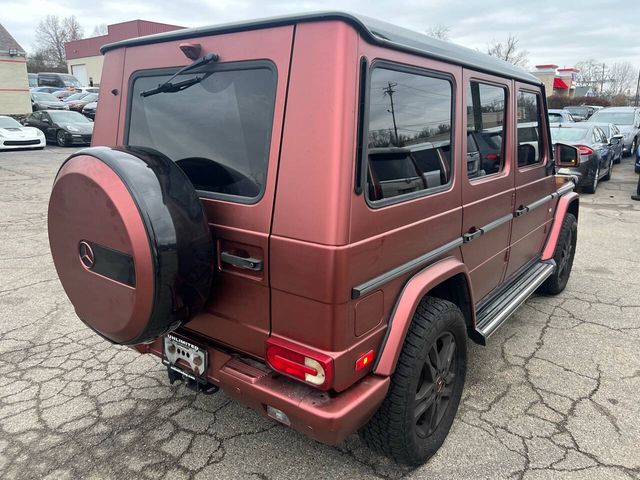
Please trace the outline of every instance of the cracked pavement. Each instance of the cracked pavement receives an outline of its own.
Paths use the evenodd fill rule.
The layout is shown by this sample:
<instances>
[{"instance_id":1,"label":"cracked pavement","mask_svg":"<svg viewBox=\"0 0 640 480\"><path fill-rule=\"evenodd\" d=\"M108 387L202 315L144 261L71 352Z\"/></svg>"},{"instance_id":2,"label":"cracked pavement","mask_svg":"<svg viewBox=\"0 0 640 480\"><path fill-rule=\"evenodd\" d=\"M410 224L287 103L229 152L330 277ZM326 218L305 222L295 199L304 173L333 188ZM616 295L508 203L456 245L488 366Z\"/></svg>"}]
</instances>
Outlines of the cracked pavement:
<instances>
[{"instance_id":1,"label":"cracked pavement","mask_svg":"<svg viewBox=\"0 0 640 480\"><path fill-rule=\"evenodd\" d=\"M468 375L461 406L449 437L437 455L419 469L403 468L367 450L355 434L337 448L324 446L264 418L219 393L212 396L197 395L180 385L170 386L159 360L104 341L78 320L57 279L47 243L46 212L51 183L59 165L73 149L48 148L41 152L0 152L0 406L0 479L148 478L153 479L249 478L260 479L292 478L487 479L640 479L640 268L640 203L628 199L637 182L630 159L615 167L612 181L601 183L596 195L582 195L577 254L568 288L559 297L533 297L492 337L487 348L470 345Z\"/></svg>"}]
</instances>

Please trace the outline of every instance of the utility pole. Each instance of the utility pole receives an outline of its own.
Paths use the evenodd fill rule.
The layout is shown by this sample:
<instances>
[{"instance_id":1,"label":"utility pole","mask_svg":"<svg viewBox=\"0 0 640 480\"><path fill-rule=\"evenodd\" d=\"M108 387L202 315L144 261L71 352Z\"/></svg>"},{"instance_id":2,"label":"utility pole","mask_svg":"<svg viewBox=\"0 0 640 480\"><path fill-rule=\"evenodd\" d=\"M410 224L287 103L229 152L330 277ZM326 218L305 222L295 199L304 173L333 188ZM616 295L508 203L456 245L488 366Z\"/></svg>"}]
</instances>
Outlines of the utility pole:
<instances>
[{"instance_id":1,"label":"utility pole","mask_svg":"<svg viewBox=\"0 0 640 480\"><path fill-rule=\"evenodd\" d=\"M388 95L390 99L390 106L391 110L387 110L392 116L395 137L395 141L394 143L398 144L398 134L395 115L394 104L393 99L393 95L395 92L394 87L396 87L397 83L388 82L388 86L383 89L384 95Z\"/></svg>"},{"instance_id":2,"label":"utility pole","mask_svg":"<svg viewBox=\"0 0 640 480\"><path fill-rule=\"evenodd\" d=\"M640 71L639 69L636 91L635 99L634 104L637 108L639 106L640 98Z\"/></svg>"}]
</instances>

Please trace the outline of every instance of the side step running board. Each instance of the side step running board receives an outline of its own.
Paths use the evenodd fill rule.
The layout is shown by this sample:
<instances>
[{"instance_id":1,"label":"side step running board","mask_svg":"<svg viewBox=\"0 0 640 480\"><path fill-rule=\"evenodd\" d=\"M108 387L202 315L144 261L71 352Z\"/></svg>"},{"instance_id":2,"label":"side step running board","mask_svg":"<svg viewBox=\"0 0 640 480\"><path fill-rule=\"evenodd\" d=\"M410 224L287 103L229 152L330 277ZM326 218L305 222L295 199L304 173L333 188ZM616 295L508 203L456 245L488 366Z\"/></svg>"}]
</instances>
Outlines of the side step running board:
<instances>
[{"instance_id":1,"label":"side step running board","mask_svg":"<svg viewBox=\"0 0 640 480\"><path fill-rule=\"evenodd\" d=\"M494 298L477 312L476 329L470 332L473 340L485 346L486 341L507 319L511 314L533 294L536 290L555 270L555 262L551 260L546 262L537 262L519 275Z\"/></svg>"}]
</instances>

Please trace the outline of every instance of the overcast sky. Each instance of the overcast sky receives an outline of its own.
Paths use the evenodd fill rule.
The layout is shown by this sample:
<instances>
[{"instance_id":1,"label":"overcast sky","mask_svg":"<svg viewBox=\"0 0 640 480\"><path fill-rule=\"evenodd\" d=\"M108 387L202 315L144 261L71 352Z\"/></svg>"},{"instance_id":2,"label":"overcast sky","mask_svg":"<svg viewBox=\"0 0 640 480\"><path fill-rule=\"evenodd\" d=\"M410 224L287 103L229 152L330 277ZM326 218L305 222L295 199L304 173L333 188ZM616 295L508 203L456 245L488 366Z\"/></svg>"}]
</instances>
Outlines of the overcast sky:
<instances>
[{"instance_id":1,"label":"overcast sky","mask_svg":"<svg viewBox=\"0 0 640 480\"><path fill-rule=\"evenodd\" d=\"M591 58L606 62L628 61L640 68L640 0L557 0L553 1L509 0L324 0L286 0L282 1L232 0L1 0L0 21L28 52L34 48L34 28L47 13L61 16L76 15L88 37L98 24L140 19L176 24L190 27L300 12L340 9L370 16L423 32L431 26L441 24L449 26L451 41L473 48L486 49L486 45L494 39L504 41L510 32L519 36L521 47L529 51L529 64L554 63L560 66L572 66L578 61Z\"/></svg>"}]
</instances>

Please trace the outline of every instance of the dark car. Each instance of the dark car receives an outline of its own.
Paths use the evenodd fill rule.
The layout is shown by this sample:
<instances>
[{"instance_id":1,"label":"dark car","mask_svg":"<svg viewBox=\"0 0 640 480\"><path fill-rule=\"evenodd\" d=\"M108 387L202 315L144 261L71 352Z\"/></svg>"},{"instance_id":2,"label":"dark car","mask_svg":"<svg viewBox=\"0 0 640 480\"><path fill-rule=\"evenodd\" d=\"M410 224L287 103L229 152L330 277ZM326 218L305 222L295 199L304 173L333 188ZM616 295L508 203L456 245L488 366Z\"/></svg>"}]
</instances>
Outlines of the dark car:
<instances>
[{"instance_id":1,"label":"dark car","mask_svg":"<svg viewBox=\"0 0 640 480\"><path fill-rule=\"evenodd\" d=\"M39 86L45 86L67 88L80 88L82 85L75 76L66 73L50 72L41 72L37 74L37 81Z\"/></svg>"},{"instance_id":2,"label":"dark car","mask_svg":"<svg viewBox=\"0 0 640 480\"><path fill-rule=\"evenodd\" d=\"M612 149L613 163L620 163L623 155L623 142L624 136L616 125L611 123L600 123L592 122L591 118L587 123L593 123L603 131Z\"/></svg>"},{"instance_id":3,"label":"dark car","mask_svg":"<svg viewBox=\"0 0 640 480\"><path fill-rule=\"evenodd\" d=\"M45 111L37 111L28 116L24 121L24 125L38 128L44 132L47 141L55 142L60 146L67 146L75 144L79 144L83 145L90 144L93 131L93 122L81 114L76 112L68 111L61 111L47 110Z\"/></svg>"},{"instance_id":4,"label":"dark car","mask_svg":"<svg viewBox=\"0 0 640 480\"><path fill-rule=\"evenodd\" d=\"M93 120L95 119L97 107L97 101L86 104L82 110L82 114Z\"/></svg>"},{"instance_id":5,"label":"dark car","mask_svg":"<svg viewBox=\"0 0 640 480\"><path fill-rule=\"evenodd\" d=\"M563 109L570 112L576 122L584 121L590 118L596 110L592 107L584 106L567 106Z\"/></svg>"},{"instance_id":6,"label":"dark car","mask_svg":"<svg viewBox=\"0 0 640 480\"><path fill-rule=\"evenodd\" d=\"M78 99L72 99L70 98L66 100L67 105L68 105L70 110L73 110L78 112L82 112L82 110L87 104L98 101L98 94L91 93L85 95Z\"/></svg>"},{"instance_id":7,"label":"dark car","mask_svg":"<svg viewBox=\"0 0 640 480\"><path fill-rule=\"evenodd\" d=\"M635 169L635 173L640 173L640 149L636 149Z\"/></svg>"},{"instance_id":8,"label":"dark car","mask_svg":"<svg viewBox=\"0 0 640 480\"><path fill-rule=\"evenodd\" d=\"M559 170L559 174L569 174L577 176L579 180L578 186L588 193L595 193L599 180L610 180L613 168L613 150L606 135L600 127L592 123L568 123L550 127L552 143L559 142L575 146L581 154L578 167L566 167Z\"/></svg>"},{"instance_id":9,"label":"dark car","mask_svg":"<svg viewBox=\"0 0 640 480\"><path fill-rule=\"evenodd\" d=\"M45 110L69 110L69 106L60 100L50 93L40 92L32 92L31 95L32 111Z\"/></svg>"}]
</instances>

